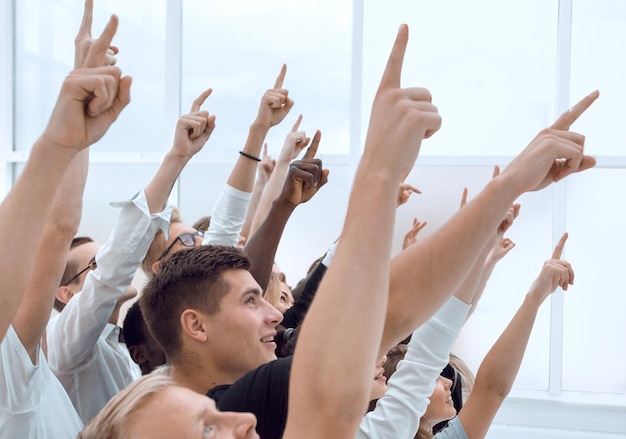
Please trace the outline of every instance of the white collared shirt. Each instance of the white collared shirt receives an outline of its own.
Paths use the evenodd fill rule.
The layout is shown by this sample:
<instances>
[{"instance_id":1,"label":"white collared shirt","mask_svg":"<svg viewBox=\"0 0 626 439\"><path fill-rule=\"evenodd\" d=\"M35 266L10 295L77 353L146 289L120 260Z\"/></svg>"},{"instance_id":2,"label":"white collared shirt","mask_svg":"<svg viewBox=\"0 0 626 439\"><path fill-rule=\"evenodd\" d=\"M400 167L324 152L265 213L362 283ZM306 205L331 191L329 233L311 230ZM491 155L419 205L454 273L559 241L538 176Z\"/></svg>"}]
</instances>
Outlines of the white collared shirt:
<instances>
[{"instance_id":1,"label":"white collared shirt","mask_svg":"<svg viewBox=\"0 0 626 439\"><path fill-rule=\"evenodd\" d=\"M96 255L97 269L88 273L81 292L75 295L60 314L51 319L47 327L48 361L52 370L68 393L81 419L86 423L101 410L112 397L141 375L140 369L132 360L124 344L119 343L119 327L108 323L118 298L128 288L158 229L163 229L167 236L171 211L170 207L159 213L151 215L143 190L130 201L111 204L122 207L115 226L109 238Z\"/></svg>"},{"instance_id":2,"label":"white collared shirt","mask_svg":"<svg viewBox=\"0 0 626 439\"><path fill-rule=\"evenodd\" d=\"M83 425L66 392L50 369L39 346L36 351L35 365L18 337L12 324L10 325L4 338L0 344L0 434L4 438L37 439L41 438L54 439L73 439L82 430Z\"/></svg>"}]
</instances>

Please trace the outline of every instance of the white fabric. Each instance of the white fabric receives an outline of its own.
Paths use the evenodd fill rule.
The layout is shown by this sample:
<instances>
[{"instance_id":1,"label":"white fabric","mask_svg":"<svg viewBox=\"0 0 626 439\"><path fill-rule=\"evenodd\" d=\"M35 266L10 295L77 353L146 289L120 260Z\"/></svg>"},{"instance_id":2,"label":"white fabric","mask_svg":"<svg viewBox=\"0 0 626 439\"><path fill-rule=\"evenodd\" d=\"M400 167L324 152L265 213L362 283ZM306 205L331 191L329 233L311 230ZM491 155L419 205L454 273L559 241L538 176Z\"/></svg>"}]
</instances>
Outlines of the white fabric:
<instances>
[{"instance_id":1,"label":"white fabric","mask_svg":"<svg viewBox=\"0 0 626 439\"><path fill-rule=\"evenodd\" d=\"M449 421L447 426L433 437L440 439L468 439L467 433L465 431L458 417L456 417Z\"/></svg>"},{"instance_id":2,"label":"white fabric","mask_svg":"<svg viewBox=\"0 0 626 439\"><path fill-rule=\"evenodd\" d=\"M204 236L203 245L217 245L236 246L238 242L239 236L245 221L250 200L252 194L238 190L227 184L221 193L217 201L212 214L209 228Z\"/></svg>"},{"instance_id":3,"label":"white fabric","mask_svg":"<svg viewBox=\"0 0 626 439\"><path fill-rule=\"evenodd\" d=\"M83 425L67 394L48 366L41 348L37 348L35 365L31 360L12 325L10 325L0 345L0 437L5 438L36 439L44 438L51 439L73 439L82 429Z\"/></svg>"},{"instance_id":4,"label":"white fabric","mask_svg":"<svg viewBox=\"0 0 626 439\"><path fill-rule=\"evenodd\" d=\"M413 333L404 359L399 362L396 371L388 381L388 389L384 396L378 400L376 407L373 411L366 414L361 423L359 432L356 437L360 439L413 439L419 427L419 422L427 407L434 388L436 379L449 361L449 354L465 320L471 306L452 296L432 318Z\"/></svg>"},{"instance_id":5,"label":"white fabric","mask_svg":"<svg viewBox=\"0 0 626 439\"><path fill-rule=\"evenodd\" d=\"M108 323L118 298L128 288L158 229L168 230L171 207L157 214L150 214L145 195L142 191L130 201L112 204L122 207L115 226L109 238L96 255L97 268L87 275L82 291L74 296L60 314L51 319L47 327L48 360L51 368L68 393L82 420L86 423L102 409L109 399L141 375L140 369L132 360L125 346L118 342L119 328Z\"/></svg>"}]
</instances>

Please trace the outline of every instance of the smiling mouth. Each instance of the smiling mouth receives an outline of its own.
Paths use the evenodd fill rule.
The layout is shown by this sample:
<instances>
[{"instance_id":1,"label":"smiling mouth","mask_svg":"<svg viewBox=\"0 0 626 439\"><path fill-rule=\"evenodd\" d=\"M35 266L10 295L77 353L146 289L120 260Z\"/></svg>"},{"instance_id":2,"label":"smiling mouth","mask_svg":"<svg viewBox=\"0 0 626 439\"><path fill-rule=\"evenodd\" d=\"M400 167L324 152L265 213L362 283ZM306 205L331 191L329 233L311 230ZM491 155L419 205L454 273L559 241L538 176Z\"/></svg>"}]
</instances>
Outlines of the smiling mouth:
<instances>
[{"instance_id":1,"label":"smiling mouth","mask_svg":"<svg viewBox=\"0 0 626 439\"><path fill-rule=\"evenodd\" d=\"M268 336L270 337L265 337L261 339L261 342L264 343L273 343L274 341L274 336Z\"/></svg>"}]
</instances>

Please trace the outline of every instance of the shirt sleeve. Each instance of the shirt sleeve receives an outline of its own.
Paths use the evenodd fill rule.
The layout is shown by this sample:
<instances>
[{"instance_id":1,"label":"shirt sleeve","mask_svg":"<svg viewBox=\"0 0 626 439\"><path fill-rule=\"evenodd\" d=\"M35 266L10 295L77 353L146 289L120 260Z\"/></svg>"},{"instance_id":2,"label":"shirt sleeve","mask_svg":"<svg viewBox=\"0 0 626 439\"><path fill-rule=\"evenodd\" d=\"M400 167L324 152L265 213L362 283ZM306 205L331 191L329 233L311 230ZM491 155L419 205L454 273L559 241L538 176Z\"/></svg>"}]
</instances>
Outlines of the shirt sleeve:
<instances>
[{"instance_id":1,"label":"shirt sleeve","mask_svg":"<svg viewBox=\"0 0 626 439\"><path fill-rule=\"evenodd\" d=\"M372 412L367 413L360 425L357 439L413 439L418 429L420 418L424 414L434 387L436 379L448 362L451 349L465 321L470 306L452 296L428 322L421 326L413 333L404 359L399 362L397 369L388 382L388 389L384 396L378 400L376 407Z\"/></svg>"},{"instance_id":2,"label":"shirt sleeve","mask_svg":"<svg viewBox=\"0 0 626 439\"><path fill-rule=\"evenodd\" d=\"M128 288L158 229L168 230L171 213L171 206L156 214L150 213L145 193L142 191L129 201L110 204L121 209L116 224L107 241L96 254L97 269L88 273L81 292L74 296L59 315L49 323L46 331L48 346L48 360L52 370L68 372L78 369L92 358L97 341L108 321L119 297Z\"/></svg>"},{"instance_id":3,"label":"shirt sleeve","mask_svg":"<svg viewBox=\"0 0 626 439\"><path fill-rule=\"evenodd\" d=\"M215 206L212 215L209 228L205 234L203 245L221 245L236 246L240 233L245 222L248 207L252 194L238 190L227 184L221 193Z\"/></svg>"},{"instance_id":4,"label":"shirt sleeve","mask_svg":"<svg viewBox=\"0 0 626 439\"><path fill-rule=\"evenodd\" d=\"M467 433L465 431L458 417L456 417L449 421L448 425L442 430L433 437L439 439L468 439Z\"/></svg>"}]
</instances>

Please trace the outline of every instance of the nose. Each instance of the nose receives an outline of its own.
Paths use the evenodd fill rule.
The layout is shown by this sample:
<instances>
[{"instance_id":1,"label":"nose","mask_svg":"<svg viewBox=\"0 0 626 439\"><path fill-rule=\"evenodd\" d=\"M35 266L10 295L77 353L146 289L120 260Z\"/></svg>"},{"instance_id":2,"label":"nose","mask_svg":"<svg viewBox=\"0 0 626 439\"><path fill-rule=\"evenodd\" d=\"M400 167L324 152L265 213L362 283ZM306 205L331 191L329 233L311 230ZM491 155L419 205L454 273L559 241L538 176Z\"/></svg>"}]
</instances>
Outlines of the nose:
<instances>
[{"instance_id":1,"label":"nose","mask_svg":"<svg viewBox=\"0 0 626 439\"><path fill-rule=\"evenodd\" d=\"M195 237L195 245L196 247L202 245L203 240L203 236L197 235Z\"/></svg>"},{"instance_id":2,"label":"nose","mask_svg":"<svg viewBox=\"0 0 626 439\"><path fill-rule=\"evenodd\" d=\"M377 365L377 367L381 367L386 363L387 359L387 355L383 354L383 355L380 359L380 360Z\"/></svg>"},{"instance_id":3,"label":"nose","mask_svg":"<svg viewBox=\"0 0 626 439\"><path fill-rule=\"evenodd\" d=\"M239 439L246 439L258 437L255 430L257 422L255 415L251 413L229 412L220 412L219 416L220 416L219 424L226 431L233 431L233 437Z\"/></svg>"},{"instance_id":4,"label":"nose","mask_svg":"<svg viewBox=\"0 0 626 439\"><path fill-rule=\"evenodd\" d=\"M282 321L284 317L282 313L268 302L264 299L262 299L265 303L267 310L268 314L268 318L270 322L273 327L277 325Z\"/></svg>"},{"instance_id":5,"label":"nose","mask_svg":"<svg viewBox=\"0 0 626 439\"><path fill-rule=\"evenodd\" d=\"M451 389L453 382L453 381L445 377L442 377L442 378L444 381L444 388L447 390Z\"/></svg>"}]
</instances>

